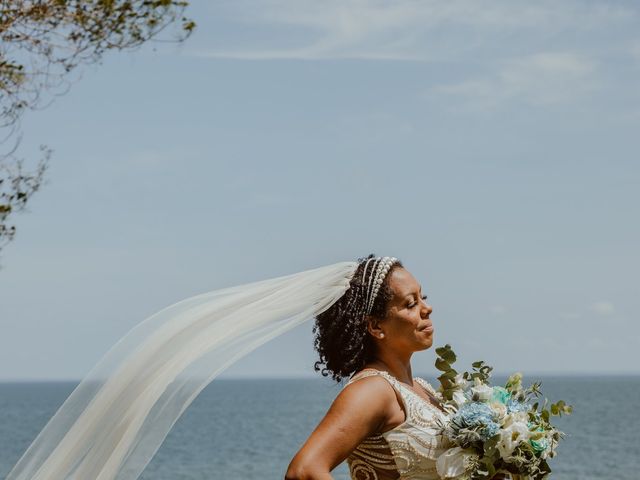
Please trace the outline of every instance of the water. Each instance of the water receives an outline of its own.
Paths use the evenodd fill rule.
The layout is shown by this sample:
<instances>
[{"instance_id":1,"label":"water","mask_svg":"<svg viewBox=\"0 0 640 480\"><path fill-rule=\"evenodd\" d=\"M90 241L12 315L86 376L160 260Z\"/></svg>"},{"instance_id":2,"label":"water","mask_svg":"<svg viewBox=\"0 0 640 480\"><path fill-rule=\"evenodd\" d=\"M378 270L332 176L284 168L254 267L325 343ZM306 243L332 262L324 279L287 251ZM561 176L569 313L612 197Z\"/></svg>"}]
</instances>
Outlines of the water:
<instances>
[{"instance_id":1,"label":"water","mask_svg":"<svg viewBox=\"0 0 640 480\"><path fill-rule=\"evenodd\" d=\"M257 380L217 380L207 387L179 420L141 477L147 480L282 479L290 460L323 415L341 387L322 379L261 379ZM553 478L559 480L640 480L640 419L638 415L640 404L640 377L560 377L542 379L544 394L553 400L563 399L575 406L574 415L557 420L557 424L568 434L559 449L559 457L552 460ZM11 468L75 385L71 383L0 383L0 478L4 478ZM344 463L333 472L335 480L348 480L348 473Z\"/></svg>"}]
</instances>

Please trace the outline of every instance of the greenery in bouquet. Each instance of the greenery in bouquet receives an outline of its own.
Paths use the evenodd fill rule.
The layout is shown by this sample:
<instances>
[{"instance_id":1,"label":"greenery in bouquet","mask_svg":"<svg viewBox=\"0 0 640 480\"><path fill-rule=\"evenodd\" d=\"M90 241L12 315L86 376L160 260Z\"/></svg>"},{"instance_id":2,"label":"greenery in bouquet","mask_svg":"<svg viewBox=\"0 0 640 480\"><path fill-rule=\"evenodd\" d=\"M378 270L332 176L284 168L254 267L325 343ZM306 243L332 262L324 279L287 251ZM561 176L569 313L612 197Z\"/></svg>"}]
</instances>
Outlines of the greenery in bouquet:
<instances>
[{"instance_id":1,"label":"greenery in bouquet","mask_svg":"<svg viewBox=\"0 0 640 480\"><path fill-rule=\"evenodd\" d=\"M443 479L474 480L491 479L498 473L508 473L532 480L540 480L548 477L551 472L547 459L556 456L556 447L564 434L551 424L551 417L571 413L572 407L561 400L550 405L546 399L542 404L538 399L541 395L541 384L537 382L526 388L522 386L522 374L517 373L509 377L504 386L491 386L490 379L492 368L481 361L472 363L472 371L458 372L452 367L457 358L450 345L435 349L438 356L435 364L437 369L442 372L438 378L440 385L438 393L445 409L449 412L448 422L442 426L443 435L454 445L440 456L437 463L438 473Z\"/></svg>"}]
</instances>

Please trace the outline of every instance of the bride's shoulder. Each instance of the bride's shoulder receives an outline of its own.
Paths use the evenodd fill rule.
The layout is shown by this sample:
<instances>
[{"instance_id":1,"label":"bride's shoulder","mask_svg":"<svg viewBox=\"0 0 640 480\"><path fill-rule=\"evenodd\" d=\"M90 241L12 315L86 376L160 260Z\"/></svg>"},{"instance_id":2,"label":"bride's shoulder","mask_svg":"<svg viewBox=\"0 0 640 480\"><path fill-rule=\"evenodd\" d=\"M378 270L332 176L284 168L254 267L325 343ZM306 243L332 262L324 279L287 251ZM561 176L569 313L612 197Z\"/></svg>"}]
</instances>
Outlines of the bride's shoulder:
<instances>
[{"instance_id":1,"label":"bride's shoulder","mask_svg":"<svg viewBox=\"0 0 640 480\"><path fill-rule=\"evenodd\" d=\"M393 385L393 381L386 372L381 371L374 369L365 368L353 374L340 393L345 399L359 404L364 403L376 402L381 406L388 407L388 405L396 400L396 389Z\"/></svg>"},{"instance_id":2,"label":"bride's shoulder","mask_svg":"<svg viewBox=\"0 0 640 480\"><path fill-rule=\"evenodd\" d=\"M350 424L353 422L364 422L372 427L377 427L382 420L386 418L390 403L388 393L384 390L383 379L370 377L360 380L345 386L338 394L333 401L326 415L332 422L342 424Z\"/></svg>"},{"instance_id":3,"label":"bride's shoulder","mask_svg":"<svg viewBox=\"0 0 640 480\"><path fill-rule=\"evenodd\" d=\"M350 415L370 417L376 418L379 420L387 417L393 409L393 407L397 401L394 389L382 375L363 371L354 374L336 397L332 408L342 412L350 412Z\"/></svg>"},{"instance_id":4,"label":"bride's shoulder","mask_svg":"<svg viewBox=\"0 0 640 480\"><path fill-rule=\"evenodd\" d=\"M350 378L347 383L348 385L360 379L378 376L381 376L384 372L381 371L374 368L366 367L352 374Z\"/></svg>"},{"instance_id":5,"label":"bride's shoulder","mask_svg":"<svg viewBox=\"0 0 640 480\"><path fill-rule=\"evenodd\" d=\"M393 388L390 388L390 383L384 372L375 369L365 368L352 375L343 388L343 392L350 392L351 395L378 395L387 393L388 394L393 392Z\"/></svg>"}]
</instances>

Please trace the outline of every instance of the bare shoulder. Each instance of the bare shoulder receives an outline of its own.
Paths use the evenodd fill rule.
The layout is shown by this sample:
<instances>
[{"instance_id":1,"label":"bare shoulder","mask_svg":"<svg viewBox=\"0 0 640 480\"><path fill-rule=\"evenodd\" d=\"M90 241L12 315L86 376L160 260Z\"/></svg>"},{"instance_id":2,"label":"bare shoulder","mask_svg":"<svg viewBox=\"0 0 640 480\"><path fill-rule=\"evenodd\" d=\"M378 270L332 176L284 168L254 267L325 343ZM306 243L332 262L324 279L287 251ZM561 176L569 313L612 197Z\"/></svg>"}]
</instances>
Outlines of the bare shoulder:
<instances>
[{"instance_id":1,"label":"bare shoulder","mask_svg":"<svg viewBox=\"0 0 640 480\"><path fill-rule=\"evenodd\" d=\"M396 393L388 381L380 375L373 375L358 379L347 385L343 389L335 399L329 410L328 414L348 415L353 421L368 425L370 429L369 434L379 431L388 423L390 419L397 411L398 402Z\"/></svg>"},{"instance_id":2,"label":"bare shoulder","mask_svg":"<svg viewBox=\"0 0 640 480\"><path fill-rule=\"evenodd\" d=\"M357 403L364 401L378 403L381 405L393 401L395 397L394 389L387 380L380 375L372 375L357 379L343 388L338 398L343 397L345 401L353 401Z\"/></svg>"}]
</instances>

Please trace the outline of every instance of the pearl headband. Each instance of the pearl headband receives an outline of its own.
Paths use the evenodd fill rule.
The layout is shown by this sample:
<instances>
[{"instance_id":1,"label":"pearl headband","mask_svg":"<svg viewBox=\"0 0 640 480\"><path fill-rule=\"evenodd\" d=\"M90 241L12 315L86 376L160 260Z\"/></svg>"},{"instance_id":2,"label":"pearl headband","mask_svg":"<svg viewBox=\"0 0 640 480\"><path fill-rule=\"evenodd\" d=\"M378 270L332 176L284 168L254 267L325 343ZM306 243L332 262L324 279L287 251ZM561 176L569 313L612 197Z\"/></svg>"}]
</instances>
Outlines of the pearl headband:
<instances>
[{"instance_id":1,"label":"pearl headband","mask_svg":"<svg viewBox=\"0 0 640 480\"><path fill-rule=\"evenodd\" d=\"M373 264L366 291L367 292L365 304L365 314L370 316L376 298L383 283L392 266L399 261L394 257L380 257L368 259L363 270L362 283L364 284L370 261L373 261Z\"/></svg>"}]
</instances>

